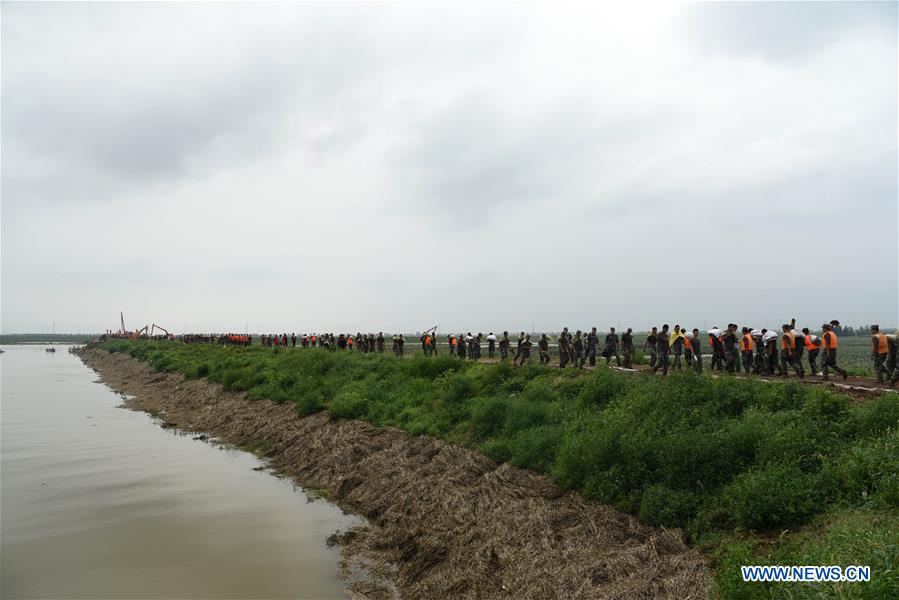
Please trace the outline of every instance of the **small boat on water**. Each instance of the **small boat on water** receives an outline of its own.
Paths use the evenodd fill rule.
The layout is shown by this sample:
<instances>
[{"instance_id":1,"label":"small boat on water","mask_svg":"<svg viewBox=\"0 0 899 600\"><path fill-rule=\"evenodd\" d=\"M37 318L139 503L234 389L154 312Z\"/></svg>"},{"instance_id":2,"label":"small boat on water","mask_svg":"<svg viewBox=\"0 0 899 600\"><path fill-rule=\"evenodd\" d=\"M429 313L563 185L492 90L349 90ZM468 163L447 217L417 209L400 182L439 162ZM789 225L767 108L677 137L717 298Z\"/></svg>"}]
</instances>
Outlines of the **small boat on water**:
<instances>
[{"instance_id":1,"label":"small boat on water","mask_svg":"<svg viewBox=\"0 0 899 600\"><path fill-rule=\"evenodd\" d=\"M45 352L49 352L54 353L56 352L56 349L51 347L52 348L47 348L46 347Z\"/></svg>"}]
</instances>

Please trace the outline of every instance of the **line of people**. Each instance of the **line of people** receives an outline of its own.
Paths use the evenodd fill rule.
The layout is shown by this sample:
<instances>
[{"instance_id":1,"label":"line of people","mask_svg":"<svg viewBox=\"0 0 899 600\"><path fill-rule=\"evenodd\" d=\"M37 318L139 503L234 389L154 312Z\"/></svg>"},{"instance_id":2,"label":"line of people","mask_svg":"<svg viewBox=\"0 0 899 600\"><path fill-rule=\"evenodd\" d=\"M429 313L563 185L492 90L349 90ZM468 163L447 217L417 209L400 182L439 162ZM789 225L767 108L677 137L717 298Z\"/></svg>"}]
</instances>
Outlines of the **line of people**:
<instances>
[{"instance_id":1,"label":"line of people","mask_svg":"<svg viewBox=\"0 0 899 600\"><path fill-rule=\"evenodd\" d=\"M811 375L820 373L826 380L832 371L846 379L849 375L837 362L839 320L822 325L820 337L806 328L796 331L796 319L789 323L782 324L780 332L738 326L731 322L724 330L714 326L706 332L712 369L720 372L754 374L786 377L792 370L800 379L806 376L804 357ZM619 336L613 326L601 341L596 327L585 333L578 329L573 335L566 326L557 337L559 368L595 366L599 356L609 364L614 357L618 367L632 368L636 351L633 329L629 328ZM667 323L660 328L652 327L642 347L649 357L649 367L653 373L690 369L701 373L703 369L703 349L702 336L697 328L689 330L676 324L672 330ZM507 330L501 336L466 333L445 335L449 355L462 359L479 360L486 341L488 359L512 359L513 364L521 365L531 359L533 344L531 336L523 331L516 336L514 348ZM383 331L376 334L290 334L264 334L259 337L263 347L293 347L356 351L366 353L385 353L386 340ZM877 325L871 325L871 355L878 383L888 380L894 386L899 380L897 361L897 335L882 333ZM251 334L185 334L177 338L189 343L213 343L248 346L254 342ZM438 339L436 329L422 333L419 339L424 356L437 356ZM538 361L542 364L550 364L550 338L544 332L537 341ZM406 336L397 334L392 336L392 351L395 356L404 357Z\"/></svg>"},{"instance_id":2,"label":"line of people","mask_svg":"<svg viewBox=\"0 0 899 600\"><path fill-rule=\"evenodd\" d=\"M742 327L737 334L738 325L731 323L724 330L714 327L707 332L711 357L711 369L732 373L741 372L786 377L791 369L800 378L806 377L802 358L806 352L810 375L817 375L821 357L821 377L828 380L831 369L846 380L848 373L837 364L838 337L834 329L840 324L835 320L823 325L821 337L811 333L809 329L795 330L796 322L793 318L790 323L781 325L781 332ZM700 373L703 369L701 340L699 330L686 331L677 324L671 332L665 323L660 332L655 326L647 336L644 346L650 357L650 367L653 373L661 371L664 376L669 369L680 370L683 365ZM892 386L899 380L897 365L897 336L881 333L878 325L872 325L872 358L878 382L883 383L888 377Z\"/></svg>"}]
</instances>

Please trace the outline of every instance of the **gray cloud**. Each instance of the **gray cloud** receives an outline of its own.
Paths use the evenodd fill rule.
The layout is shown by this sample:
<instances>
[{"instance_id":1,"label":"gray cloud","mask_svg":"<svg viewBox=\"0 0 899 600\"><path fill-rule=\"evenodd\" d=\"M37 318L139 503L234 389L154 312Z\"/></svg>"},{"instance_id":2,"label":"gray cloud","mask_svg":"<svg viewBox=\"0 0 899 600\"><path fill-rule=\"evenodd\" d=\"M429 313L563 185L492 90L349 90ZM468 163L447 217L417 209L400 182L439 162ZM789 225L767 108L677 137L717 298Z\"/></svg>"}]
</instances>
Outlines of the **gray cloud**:
<instances>
[{"instance_id":1,"label":"gray cloud","mask_svg":"<svg viewBox=\"0 0 899 600\"><path fill-rule=\"evenodd\" d=\"M800 59L820 51L824 47L839 43L844 36L872 29L889 34L897 28L897 3L873 1L791 1L783 2L747 1L743 2L698 2L691 4L684 14L684 21L689 38L704 51L720 52L736 56L754 56L769 60L783 60Z\"/></svg>"},{"instance_id":2,"label":"gray cloud","mask_svg":"<svg viewBox=\"0 0 899 600\"><path fill-rule=\"evenodd\" d=\"M698 4L650 11L625 6L562 11L539 5L499 4L489 6L345 4L10 4L2 8L2 330L34 330L53 319L59 328L114 326L119 309L133 318L187 328L414 329L440 322L447 329L553 328L611 322L643 327L654 321L774 323L793 313L817 323L837 315L846 323L897 323L897 249L896 38L894 5ZM825 295L809 297L805 283L836 283ZM730 282L753 281L753 294L728 293ZM804 283L784 291L777 283L791 278Z\"/></svg>"}]
</instances>

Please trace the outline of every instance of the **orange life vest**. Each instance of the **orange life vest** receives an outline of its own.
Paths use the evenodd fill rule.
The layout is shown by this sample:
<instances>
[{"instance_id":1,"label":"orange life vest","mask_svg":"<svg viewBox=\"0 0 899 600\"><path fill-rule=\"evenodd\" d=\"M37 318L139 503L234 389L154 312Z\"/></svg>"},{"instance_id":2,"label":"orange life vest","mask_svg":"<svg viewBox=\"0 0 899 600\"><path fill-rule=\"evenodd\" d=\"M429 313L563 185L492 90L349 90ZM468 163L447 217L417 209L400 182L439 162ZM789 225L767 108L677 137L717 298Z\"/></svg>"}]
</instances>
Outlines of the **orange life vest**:
<instances>
[{"instance_id":1,"label":"orange life vest","mask_svg":"<svg viewBox=\"0 0 899 600\"><path fill-rule=\"evenodd\" d=\"M881 333L876 333L873 337L877 339L878 346L877 347L877 354L887 354L889 351L887 338L885 334Z\"/></svg>"},{"instance_id":2,"label":"orange life vest","mask_svg":"<svg viewBox=\"0 0 899 600\"><path fill-rule=\"evenodd\" d=\"M690 339L685 337L684 340L685 350L689 350L692 351L692 346L691 341Z\"/></svg>"},{"instance_id":3,"label":"orange life vest","mask_svg":"<svg viewBox=\"0 0 899 600\"><path fill-rule=\"evenodd\" d=\"M751 335L747 333L742 336L741 341L741 351L745 352L754 350L754 342Z\"/></svg>"},{"instance_id":4,"label":"orange life vest","mask_svg":"<svg viewBox=\"0 0 899 600\"><path fill-rule=\"evenodd\" d=\"M796 344L795 340L795 336L792 331L789 331L784 333L781 339L781 343L782 349L786 349L795 350Z\"/></svg>"},{"instance_id":5,"label":"orange life vest","mask_svg":"<svg viewBox=\"0 0 899 600\"><path fill-rule=\"evenodd\" d=\"M810 351L818 350L820 347L820 343L812 341L810 334L805 336L804 344L805 344L807 350Z\"/></svg>"},{"instance_id":6,"label":"orange life vest","mask_svg":"<svg viewBox=\"0 0 899 600\"><path fill-rule=\"evenodd\" d=\"M451 337L450 340L450 345L455 347L457 345L457 341L455 337Z\"/></svg>"},{"instance_id":7,"label":"orange life vest","mask_svg":"<svg viewBox=\"0 0 899 600\"><path fill-rule=\"evenodd\" d=\"M837 335L832 331L826 331L822 336L823 345L825 349L836 349L838 345Z\"/></svg>"},{"instance_id":8,"label":"orange life vest","mask_svg":"<svg viewBox=\"0 0 899 600\"><path fill-rule=\"evenodd\" d=\"M431 337L426 335L424 341L425 345L430 346L431 344Z\"/></svg>"}]
</instances>

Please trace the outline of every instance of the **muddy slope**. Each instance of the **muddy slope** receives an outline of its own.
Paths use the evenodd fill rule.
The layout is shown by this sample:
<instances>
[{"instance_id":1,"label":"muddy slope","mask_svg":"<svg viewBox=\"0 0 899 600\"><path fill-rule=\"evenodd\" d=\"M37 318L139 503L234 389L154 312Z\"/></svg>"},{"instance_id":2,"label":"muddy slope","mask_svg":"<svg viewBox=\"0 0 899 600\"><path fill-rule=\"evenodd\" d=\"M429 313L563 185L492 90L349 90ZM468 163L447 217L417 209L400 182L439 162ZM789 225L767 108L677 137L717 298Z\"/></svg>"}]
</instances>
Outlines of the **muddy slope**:
<instances>
[{"instance_id":1,"label":"muddy slope","mask_svg":"<svg viewBox=\"0 0 899 600\"><path fill-rule=\"evenodd\" d=\"M230 443L264 448L275 470L291 477L304 487L324 490L330 499L367 517L370 524L341 536L343 564L354 597L388 597L394 593L413 598L705 598L710 576L701 555L685 546L678 532L649 528L632 517L559 490L547 477L493 461L475 452L426 437L414 437L393 428L376 428L360 421L331 421L326 414L300 418L290 406L247 400L244 394L229 393L204 380L186 381L180 375L154 373L149 366L124 355L86 349L81 358L113 388L135 397L126 403L133 409L162 413L163 419L180 427L206 431ZM383 578L380 583L352 578L358 564Z\"/></svg>"}]
</instances>

